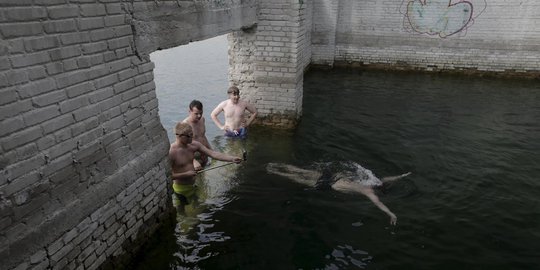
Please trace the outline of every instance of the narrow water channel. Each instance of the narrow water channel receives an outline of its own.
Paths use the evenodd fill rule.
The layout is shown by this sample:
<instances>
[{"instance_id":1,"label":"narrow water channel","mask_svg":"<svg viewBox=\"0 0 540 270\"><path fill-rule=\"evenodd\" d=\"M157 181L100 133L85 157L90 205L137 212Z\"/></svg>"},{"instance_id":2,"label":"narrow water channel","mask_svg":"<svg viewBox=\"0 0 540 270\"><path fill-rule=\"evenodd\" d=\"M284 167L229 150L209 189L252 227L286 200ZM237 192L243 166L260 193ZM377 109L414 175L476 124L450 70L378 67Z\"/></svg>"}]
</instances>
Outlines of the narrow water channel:
<instances>
[{"instance_id":1,"label":"narrow water channel","mask_svg":"<svg viewBox=\"0 0 540 270\"><path fill-rule=\"evenodd\" d=\"M231 153L248 150L248 162L208 172L199 180L201 203L192 207L156 234L154 243L134 263L140 269L537 269L540 246L540 204L538 199L540 187L540 90L538 81L427 74L337 69L329 71L311 70L305 75L303 118L295 131L281 131L264 128L251 129L246 141L226 141L213 126L209 114L218 101L226 98L226 74L217 67L215 71L207 70L207 74L217 74L216 85L202 88L216 88L216 92L200 96L201 101L209 106L205 108L209 138L214 148ZM303 166L329 161L354 161L381 177L411 171L412 175L377 191L378 196L398 217L397 226L390 226L388 217L363 196L309 188L286 178L267 173L265 167L271 161ZM200 92L199 86L180 95L184 98L174 102L174 108L161 108L167 101L160 100L160 115L166 129L172 129L172 123L187 116L187 103ZM155 70L158 96L172 89L160 89L159 61ZM202 76L190 80L204 82Z\"/></svg>"}]
</instances>

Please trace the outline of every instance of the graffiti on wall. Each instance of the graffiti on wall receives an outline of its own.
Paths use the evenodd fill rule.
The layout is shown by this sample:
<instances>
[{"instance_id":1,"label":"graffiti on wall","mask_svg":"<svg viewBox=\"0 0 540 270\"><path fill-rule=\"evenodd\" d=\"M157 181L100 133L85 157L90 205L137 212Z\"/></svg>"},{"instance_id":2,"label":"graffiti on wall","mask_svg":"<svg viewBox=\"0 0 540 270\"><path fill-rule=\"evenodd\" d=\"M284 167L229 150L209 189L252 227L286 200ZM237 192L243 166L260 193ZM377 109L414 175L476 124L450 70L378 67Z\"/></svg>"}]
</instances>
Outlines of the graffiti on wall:
<instances>
[{"instance_id":1,"label":"graffiti on wall","mask_svg":"<svg viewBox=\"0 0 540 270\"><path fill-rule=\"evenodd\" d=\"M415 32L443 38L457 34L465 34L467 29L472 26L474 19L478 17L486 8L486 0L475 1L473 0L404 0L402 7L404 15L404 28Z\"/></svg>"}]
</instances>

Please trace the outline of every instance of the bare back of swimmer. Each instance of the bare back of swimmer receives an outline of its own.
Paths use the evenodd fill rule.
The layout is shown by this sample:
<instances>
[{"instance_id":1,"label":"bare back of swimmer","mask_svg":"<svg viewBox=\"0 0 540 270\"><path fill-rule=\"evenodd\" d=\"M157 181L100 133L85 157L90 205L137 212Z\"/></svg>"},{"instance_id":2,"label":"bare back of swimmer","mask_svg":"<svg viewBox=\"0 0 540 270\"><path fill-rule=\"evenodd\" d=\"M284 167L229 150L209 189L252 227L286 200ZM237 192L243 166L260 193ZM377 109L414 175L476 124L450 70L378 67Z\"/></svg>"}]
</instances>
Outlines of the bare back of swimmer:
<instances>
[{"instance_id":1,"label":"bare back of swimmer","mask_svg":"<svg viewBox=\"0 0 540 270\"><path fill-rule=\"evenodd\" d=\"M370 170L364 168L357 163L349 162L345 162L336 164L330 163L317 164L314 169L304 169L289 164L277 163L269 163L266 168L268 172L274 174L286 177L293 180L298 183L320 189L327 187L343 193L359 193L369 198L379 209L387 214L390 218L390 223L394 226L397 222L397 217L387 206L382 203L374 192L374 188L382 186L385 183L397 180L412 174L409 172L395 176L391 176L380 179L375 176ZM337 174L331 172L337 170Z\"/></svg>"}]
</instances>

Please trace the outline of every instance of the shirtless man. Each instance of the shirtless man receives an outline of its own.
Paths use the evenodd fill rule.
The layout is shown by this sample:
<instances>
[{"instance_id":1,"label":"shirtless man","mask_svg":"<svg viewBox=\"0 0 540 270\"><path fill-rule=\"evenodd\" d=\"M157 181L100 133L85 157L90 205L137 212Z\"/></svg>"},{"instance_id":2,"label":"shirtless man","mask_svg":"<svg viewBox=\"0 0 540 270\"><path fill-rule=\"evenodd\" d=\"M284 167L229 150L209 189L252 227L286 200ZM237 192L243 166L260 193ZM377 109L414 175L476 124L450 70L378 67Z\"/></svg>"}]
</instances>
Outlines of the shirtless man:
<instances>
[{"instance_id":1,"label":"shirtless man","mask_svg":"<svg viewBox=\"0 0 540 270\"><path fill-rule=\"evenodd\" d=\"M409 172L395 176L386 177L379 179L369 170L353 162L345 162L337 165L327 166L330 162L321 168L314 170L300 168L289 164L271 163L267 164L267 171L270 173L283 176L291 179L299 183L320 189L327 187L345 193L359 193L369 198L379 209L387 214L390 218L390 224L394 226L397 222L397 217L389 208L382 203L374 192L374 188L379 187L388 182L397 180L412 174ZM341 170L336 173L329 172L328 167L336 167Z\"/></svg>"},{"instance_id":2,"label":"shirtless man","mask_svg":"<svg viewBox=\"0 0 540 270\"><path fill-rule=\"evenodd\" d=\"M211 116L214 122L220 129L225 131L225 136L232 137L243 138L247 136L247 128L253 121L256 118L257 112L256 108L251 104L240 99L239 89L235 86L231 86L228 90L229 99L222 102L212 111ZM224 112L225 124L222 124L218 118L218 116L222 111ZM245 110L251 113L250 117L244 123L244 114Z\"/></svg>"},{"instance_id":3,"label":"shirtless man","mask_svg":"<svg viewBox=\"0 0 540 270\"><path fill-rule=\"evenodd\" d=\"M205 135L206 130L205 125L205 119L203 116L203 106L201 102L197 100L193 100L189 105L189 116L181 122L187 123L192 127L193 133L193 140L199 142L209 149L212 149ZM201 170L203 166L207 164L208 160L208 156L202 153L198 152L200 156L195 158L193 162L195 170ZM200 162L196 159L199 158Z\"/></svg>"},{"instance_id":4,"label":"shirtless man","mask_svg":"<svg viewBox=\"0 0 540 270\"><path fill-rule=\"evenodd\" d=\"M174 193L173 198L173 203L175 198L181 202L179 206L183 209L184 206L190 203L190 199L193 198L196 192L195 181L195 177L197 173L193 164L195 152L200 152L218 160L240 163L242 158L214 151L209 149L199 142L192 140L193 136L193 130L189 124L178 122L174 129L176 138L175 142L171 144L168 156L172 170L173 189Z\"/></svg>"}]
</instances>

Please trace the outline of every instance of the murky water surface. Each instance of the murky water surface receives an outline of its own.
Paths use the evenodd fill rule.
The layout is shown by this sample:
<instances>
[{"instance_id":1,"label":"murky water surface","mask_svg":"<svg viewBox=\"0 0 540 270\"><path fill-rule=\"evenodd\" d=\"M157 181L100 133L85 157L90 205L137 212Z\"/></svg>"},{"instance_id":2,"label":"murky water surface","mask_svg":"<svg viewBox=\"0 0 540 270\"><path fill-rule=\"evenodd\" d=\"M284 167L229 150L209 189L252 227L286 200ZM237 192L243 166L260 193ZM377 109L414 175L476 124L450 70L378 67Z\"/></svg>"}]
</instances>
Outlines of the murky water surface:
<instances>
[{"instance_id":1,"label":"murky water surface","mask_svg":"<svg viewBox=\"0 0 540 270\"><path fill-rule=\"evenodd\" d=\"M188 102L195 97L204 102L209 138L215 148L232 154L247 149L249 157L247 162L210 171L199 179L200 203L186 208L186 213L167 225L156 235L154 244L136 262L138 269L537 269L540 245L540 89L538 81L490 79L473 77L349 70L311 71L306 74L304 84L304 114L298 128L292 132L253 128L247 141L226 141L211 121L209 113L226 96L227 78L226 39L220 37L198 46L197 57L185 47L153 55L161 118L166 129L171 130L175 121L186 118ZM280 162L303 166L332 160L357 162L380 176L393 175L412 170L412 175L378 191L379 198L398 216L398 226L390 226L388 217L361 195L311 189L282 177L268 174L264 166L270 162Z\"/></svg>"}]
</instances>

